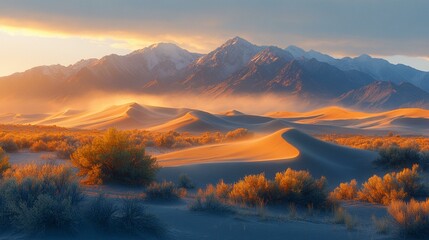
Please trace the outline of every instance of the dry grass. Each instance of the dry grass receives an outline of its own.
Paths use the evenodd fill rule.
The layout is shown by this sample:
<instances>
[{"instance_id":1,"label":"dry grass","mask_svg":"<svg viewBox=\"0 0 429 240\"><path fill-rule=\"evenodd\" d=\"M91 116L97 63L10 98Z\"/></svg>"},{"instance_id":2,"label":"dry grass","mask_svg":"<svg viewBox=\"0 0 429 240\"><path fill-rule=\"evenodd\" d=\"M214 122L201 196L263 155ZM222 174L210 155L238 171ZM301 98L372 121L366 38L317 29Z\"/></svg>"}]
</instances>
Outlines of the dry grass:
<instances>
[{"instance_id":1,"label":"dry grass","mask_svg":"<svg viewBox=\"0 0 429 240\"><path fill-rule=\"evenodd\" d=\"M186 189L182 188L178 188L173 182L167 182L165 181L160 183L154 182L149 185L146 190L146 198L149 200L157 200L170 201L185 197L187 193Z\"/></svg>"},{"instance_id":2,"label":"dry grass","mask_svg":"<svg viewBox=\"0 0 429 240\"><path fill-rule=\"evenodd\" d=\"M429 232L429 199L420 202L413 199L409 202L399 201L394 201L389 205L388 212L393 218L400 226L405 233L410 235L422 237L427 235Z\"/></svg>"},{"instance_id":3,"label":"dry grass","mask_svg":"<svg viewBox=\"0 0 429 240\"><path fill-rule=\"evenodd\" d=\"M395 135L391 134L386 136L376 136L354 135L331 135L322 135L316 136L322 140L332 142L341 145L343 145L361 149L377 151L388 148L392 146L396 146L400 148L418 148L421 152L429 151L429 138L421 136L403 136Z\"/></svg>"}]
</instances>

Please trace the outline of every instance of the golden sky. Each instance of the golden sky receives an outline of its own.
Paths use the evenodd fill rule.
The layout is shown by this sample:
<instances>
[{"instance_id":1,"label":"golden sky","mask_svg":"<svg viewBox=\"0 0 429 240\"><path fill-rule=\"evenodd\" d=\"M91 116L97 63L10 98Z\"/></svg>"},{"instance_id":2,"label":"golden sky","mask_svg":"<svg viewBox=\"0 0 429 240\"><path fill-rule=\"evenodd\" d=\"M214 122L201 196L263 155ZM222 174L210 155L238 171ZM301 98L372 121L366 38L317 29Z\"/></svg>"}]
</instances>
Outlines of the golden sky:
<instances>
[{"instance_id":1,"label":"golden sky","mask_svg":"<svg viewBox=\"0 0 429 240\"><path fill-rule=\"evenodd\" d=\"M79 0L69 1L47 0L35 1L27 0L0 1L0 76L6 75L40 65L60 64L67 65L88 58L98 58L112 53L125 54L157 42L172 42L190 51L202 53L207 53L234 36L240 36L258 45L275 45L283 48L293 44L307 50L314 49L338 57L359 55L365 53L379 57L383 57L394 63L404 63L420 69L429 71L429 31L427 31L427 17L428 1L416 0L411 5L408 1L394 0L363 0L359 1L327 0L323 4L318 0L269 0L265 1L251 0L220 0L216 1L200 0Z\"/></svg>"}]
</instances>

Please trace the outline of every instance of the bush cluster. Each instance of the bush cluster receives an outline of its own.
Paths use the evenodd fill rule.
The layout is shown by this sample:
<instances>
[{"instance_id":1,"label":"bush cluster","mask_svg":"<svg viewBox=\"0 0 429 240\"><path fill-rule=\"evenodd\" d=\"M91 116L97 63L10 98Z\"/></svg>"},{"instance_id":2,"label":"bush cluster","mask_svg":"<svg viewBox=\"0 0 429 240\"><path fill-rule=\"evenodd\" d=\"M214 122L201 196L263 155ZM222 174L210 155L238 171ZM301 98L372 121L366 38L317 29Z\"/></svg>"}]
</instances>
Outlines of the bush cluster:
<instances>
[{"instance_id":1,"label":"bush cluster","mask_svg":"<svg viewBox=\"0 0 429 240\"><path fill-rule=\"evenodd\" d=\"M71 169L63 166L57 166L45 165L41 166L33 165L27 165L17 168L12 168L5 173L0 183L0 217L2 226L30 233L39 233L67 231L73 231L77 221L78 213L78 205L82 198L82 193Z\"/></svg>"},{"instance_id":2,"label":"bush cluster","mask_svg":"<svg viewBox=\"0 0 429 240\"><path fill-rule=\"evenodd\" d=\"M378 203L386 205L390 204L393 200L403 200L421 196L426 194L426 190L421 178L418 165L415 165L411 168L406 168L399 172L392 172L384 175L382 178L376 175L370 178L364 183L360 189L358 189L356 180L353 180L349 183L342 183L335 190L329 194L331 198L339 200L358 200L373 203Z\"/></svg>"},{"instance_id":3,"label":"bush cluster","mask_svg":"<svg viewBox=\"0 0 429 240\"><path fill-rule=\"evenodd\" d=\"M306 206L311 205L315 207L325 207L327 203L326 182L326 178L315 179L306 171L296 171L289 168L286 171L277 173L274 180L269 180L265 178L264 174L252 175L245 176L243 179L233 184L226 184L222 181L214 187L210 185L204 190L199 190L200 196L194 208L203 208L204 204L211 206L219 203L228 204L232 203L237 204L242 204L252 206L262 206L268 204L288 204L292 203L298 205ZM212 204L214 201L216 204Z\"/></svg>"}]
</instances>

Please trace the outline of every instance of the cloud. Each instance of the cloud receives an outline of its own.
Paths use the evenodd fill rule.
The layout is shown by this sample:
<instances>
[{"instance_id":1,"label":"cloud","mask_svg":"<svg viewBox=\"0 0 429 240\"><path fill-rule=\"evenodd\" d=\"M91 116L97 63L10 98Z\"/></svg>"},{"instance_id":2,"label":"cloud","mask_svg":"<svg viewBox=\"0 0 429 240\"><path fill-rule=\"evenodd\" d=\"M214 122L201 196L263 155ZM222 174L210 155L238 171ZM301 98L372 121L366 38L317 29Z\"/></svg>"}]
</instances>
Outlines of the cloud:
<instances>
[{"instance_id":1,"label":"cloud","mask_svg":"<svg viewBox=\"0 0 429 240\"><path fill-rule=\"evenodd\" d=\"M56 34L102 38L117 39L129 44L130 48L161 41L174 42L192 51L207 52L222 43L225 39L238 35L242 36L258 44L273 44L283 47L291 44L332 53L343 53L347 55L356 55L361 54L422 56L422 53L429 53L427 22L427 9L429 9L429 2L424 0L405 1L399 0L365 0L355 1L333 0L269 0L265 1L251 0L220 0L216 1L200 0L125 0L79 0L69 1L47 0L13 0L15 1L0 1L0 26L35 29Z\"/></svg>"}]
</instances>

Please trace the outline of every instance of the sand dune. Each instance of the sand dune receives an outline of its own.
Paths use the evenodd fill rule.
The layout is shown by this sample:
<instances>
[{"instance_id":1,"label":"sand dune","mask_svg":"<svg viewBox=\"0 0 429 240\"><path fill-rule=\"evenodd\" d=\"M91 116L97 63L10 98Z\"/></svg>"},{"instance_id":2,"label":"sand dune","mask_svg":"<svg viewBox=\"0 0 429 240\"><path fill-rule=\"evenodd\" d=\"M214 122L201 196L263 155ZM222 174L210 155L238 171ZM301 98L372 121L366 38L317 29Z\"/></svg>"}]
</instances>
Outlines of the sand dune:
<instances>
[{"instance_id":1,"label":"sand dune","mask_svg":"<svg viewBox=\"0 0 429 240\"><path fill-rule=\"evenodd\" d=\"M197 134L208 131L218 131L225 132L240 128L245 128L254 133L267 134L285 128L295 128L309 134L359 134L384 135L391 131L400 134L423 135L429 135L428 123L429 119L429 110L410 108L399 109L386 112L374 113L359 112L337 107L329 107L307 112L274 112L263 115L250 115L234 110L219 114L214 114L199 110L183 108L170 108L141 105L133 102L96 111L67 110L52 114L15 114L11 113L0 115L0 123L7 124L23 124L54 125L71 128L96 129L106 129L112 127L124 130L139 129L164 132L169 131L189 132Z\"/></svg>"},{"instance_id":2,"label":"sand dune","mask_svg":"<svg viewBox=\"0 0 429 240\"><path fill-rule=\"evenodd\" d=\"M272 175L289 167L308 170L317 176L325 176L334 183L345 181L357 176L364 178L370 176L374 170L370 163L376 158L377 153L339 146L321 141L295 129L283 129L270 135L258 139L232 143L219 144L193 148L156 156L162 167L160 176L166 178L172 178L180 172L184 172L202 182L212 182L220 178L228 179L232 181L245 175L264 172L268 175Z\"/></svg>"},{"instance_id":3,"label":"sand dune","mask_svg":"<svg viewBox=\"0 0 429 240\"><path fill-rule=\"evenodd\" d=\"M258 139L239 142L220 144L206 146L188 149L176 152L164 154L156 157L163 166L175 166L206 163L223 162L246 161L246 162L259 161L290 159L297 157L299 154L299 150L284 140L284 136L290 129L278 131L272 134Z\"/></svg>"}]
</instances>

